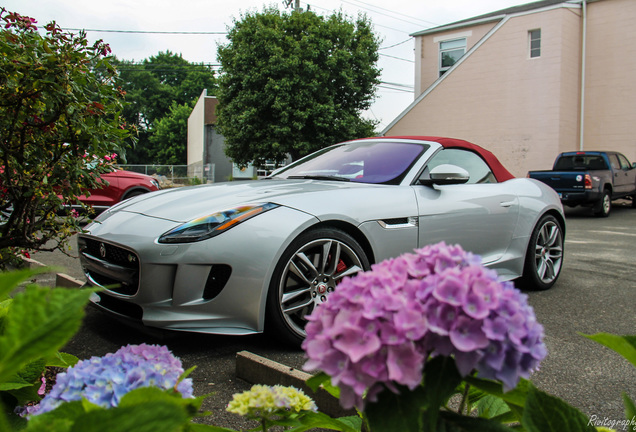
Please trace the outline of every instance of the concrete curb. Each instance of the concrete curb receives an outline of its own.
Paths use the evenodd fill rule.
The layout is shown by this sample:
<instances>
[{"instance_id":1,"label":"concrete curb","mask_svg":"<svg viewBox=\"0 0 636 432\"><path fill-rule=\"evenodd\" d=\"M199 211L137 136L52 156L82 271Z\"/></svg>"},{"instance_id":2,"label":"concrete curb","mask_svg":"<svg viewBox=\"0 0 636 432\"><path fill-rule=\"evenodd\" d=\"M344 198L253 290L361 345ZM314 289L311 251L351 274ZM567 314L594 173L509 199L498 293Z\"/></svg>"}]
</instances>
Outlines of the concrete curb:
<instances>
[{"instance_id":1,"label":"concrete curb","mask_svg":"<svg viewBox=\"0 0 636 432\"><path fill-rule=\"evenodd\" d=\"M54 283L56 287L71 288L76 288L80 287L84 285L83 281L63 273L55 273L55 278ZM25 263L29 269L48 267L47 266L37 261L30 258L23 258L24 263Z\"/></svg>"},{"instance_id":2,"label":"concrete curb","mask_svg":"<svg viewBox=\"0 0 636 432\"><path fill-rule=\"evenodd\" d=\"M338 399L334 397L322 388L315 392L305 383L312 375L307 373L276 362L246 351L237 352L236 365L236 373L237 377L249 383L255 384L293 386L301 390L313 399L320 411L333 417L339 417L356 415L356 410L344 410L339 404Z\"/></svg>"},{"instance_id":3,"label":"concrete curb","mask_svg":"<svg viewBox=\"0 0 636 432\"><path fill-rule=\"evenodd\" d=\"M312 375L307 373L260 356L247 351L240 351L236 357L236 377L251 384L275 385L292 386L302 390L314 400L320 411L333 417L339 417L356 415L356 410L345 410L340 407L338 400L322 388L315 392L305 383ZM83 281L62 273L56 273L54 279L49 281L57 287L70 288L78 288L84 285ZM26 265L31 269L47 267L43 264L30 258L22 258Z\"/></svg>"}]
</instances>

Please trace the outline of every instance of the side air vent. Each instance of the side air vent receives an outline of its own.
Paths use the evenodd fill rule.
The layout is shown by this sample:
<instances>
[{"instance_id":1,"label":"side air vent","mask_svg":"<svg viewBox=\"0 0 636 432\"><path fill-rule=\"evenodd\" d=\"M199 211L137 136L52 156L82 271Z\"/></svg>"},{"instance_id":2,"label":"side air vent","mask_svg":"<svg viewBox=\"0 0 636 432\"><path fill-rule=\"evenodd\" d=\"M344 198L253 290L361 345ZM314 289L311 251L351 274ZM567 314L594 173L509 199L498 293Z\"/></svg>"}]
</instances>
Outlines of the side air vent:
<instances>
[{"instance_id":1,"label":"side air vent","mask_svg":"<svg viewBox=\"0 0 636 432\"><path fill-rule=\"evenodd\" d=\"M414 227L418 225L418 221L417 217L405 217L401 218L395 218L380 220L378 222L383 228L388 229L406 228L410 227Z\"/></svg>"},{"instance_id":2,"label":"side air vent","mask_svg":"<svg viewBox=\"0 0 636 432\"><path fill-rule=\"evenodd\" d=\"M211 269L204 289L203 296L203 300L210 300L219 295L227 283L232 272L232 268L228 265L220 264L214 264Z\"/></svg>"}]
</instances>

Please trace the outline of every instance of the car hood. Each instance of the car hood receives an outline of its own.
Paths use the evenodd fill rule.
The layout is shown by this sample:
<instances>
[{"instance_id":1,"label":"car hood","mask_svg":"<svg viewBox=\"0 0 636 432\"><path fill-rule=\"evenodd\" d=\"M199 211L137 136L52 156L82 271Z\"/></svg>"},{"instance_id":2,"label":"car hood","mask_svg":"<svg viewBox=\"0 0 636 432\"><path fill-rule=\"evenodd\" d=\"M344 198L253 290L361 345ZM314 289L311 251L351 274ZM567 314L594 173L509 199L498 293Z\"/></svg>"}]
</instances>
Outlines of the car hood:
<instances>
[{"instance_id":1,"label":"car hood","mask_svg":"<svg viewBox=\"0 0 636 432\"><path fill-rule=\"evenodd\" d=\"M145 174L139 173L132 171L117 169L113 170L113 171L101 175L104 177L107 179L110 177L125 178L143 179L148 180L154 179L150 176Z\"/></svg>"},{"instance_id":2,"label":"car hood","mask_svg":"<svg viewBox=\"0 0 636 432\"><path fill-rule=\"evenodd\" d=\"M351 182L304 180L275 180L246 181L231 182L163 190L149 194L142 195L111 208L110 212L129 212L179 222L184 222L242 204L271 202L282 205L294 207L298 194L308 194L340 190L369 188L375 185Z\"/></svg>"}]
</instances>

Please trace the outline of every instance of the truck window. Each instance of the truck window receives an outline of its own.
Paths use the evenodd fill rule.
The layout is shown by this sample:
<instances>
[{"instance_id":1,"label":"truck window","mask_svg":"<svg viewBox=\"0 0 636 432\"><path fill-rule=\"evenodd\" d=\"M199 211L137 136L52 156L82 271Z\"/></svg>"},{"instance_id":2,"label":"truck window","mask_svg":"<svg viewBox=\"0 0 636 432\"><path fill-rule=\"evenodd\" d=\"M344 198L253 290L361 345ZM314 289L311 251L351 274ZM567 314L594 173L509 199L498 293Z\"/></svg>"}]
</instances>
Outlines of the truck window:
<instances>
[{"instance_id":1,"label":"truck window","mask_svg":"<svg viewBox=\"0 0 636 432\"><path fill-rule=\"evenodd\" d=\"M626 170L628 170L632 168L632 166L628 159L623 155L619 153L618 157L620 164L621 169Z\"/></svg>"},{"instance_id":2,"label":"truck window","mask_svg":"<svg viewBox=\"0 0 636 432\"><path fill-rule=\"evenodd\" d=\"M610 162L612 166L612 168L616 170L621 169L620 163L618 159L618 156L614 154L609 156Z\"/></svg>"},{"instance_id":3,"label":"truck window","mask_svg":"<svg viewBox=\"0 0 636 432\"><path fill-rule=\"evenodd\" d=\"M578 154L576 155L571 155L561 156L558 160L555 166L555 170L559 171L578 170L604 170L608 169L607 163L601 155L592 155ZM617 159L615 163L619 163Z\"/></svg>"}]
</instances>

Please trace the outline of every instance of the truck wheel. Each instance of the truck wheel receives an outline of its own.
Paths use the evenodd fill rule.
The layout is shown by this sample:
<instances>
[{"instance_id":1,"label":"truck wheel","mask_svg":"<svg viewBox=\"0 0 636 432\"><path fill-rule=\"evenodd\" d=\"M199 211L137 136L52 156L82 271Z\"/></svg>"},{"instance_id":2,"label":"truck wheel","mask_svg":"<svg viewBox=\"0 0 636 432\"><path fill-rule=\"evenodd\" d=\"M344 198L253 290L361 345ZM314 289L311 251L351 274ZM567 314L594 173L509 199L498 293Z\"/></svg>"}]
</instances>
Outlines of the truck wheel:
<instances>
[{"instance_id":1,"label":"truck wheel","mask_svg":"<svg viewBox=\"0 0 636 432\"><path fill-rule=\"evenodd\" d=\"M594 215L598 217L608 217L611 211L611 194L608 189L604 189L602 197L599 201L594 208Z\"/></svg>"}]
</instances>

